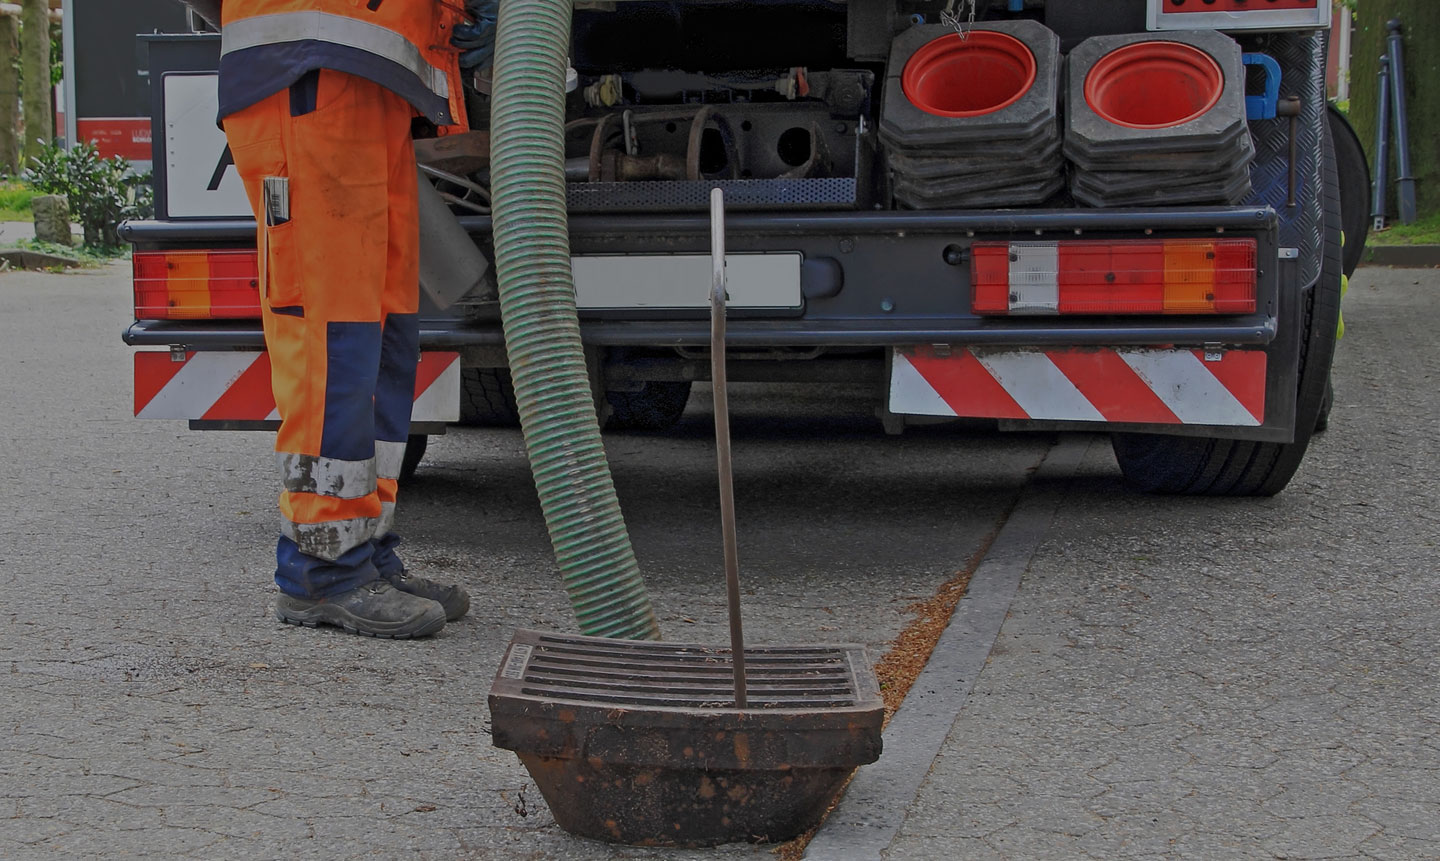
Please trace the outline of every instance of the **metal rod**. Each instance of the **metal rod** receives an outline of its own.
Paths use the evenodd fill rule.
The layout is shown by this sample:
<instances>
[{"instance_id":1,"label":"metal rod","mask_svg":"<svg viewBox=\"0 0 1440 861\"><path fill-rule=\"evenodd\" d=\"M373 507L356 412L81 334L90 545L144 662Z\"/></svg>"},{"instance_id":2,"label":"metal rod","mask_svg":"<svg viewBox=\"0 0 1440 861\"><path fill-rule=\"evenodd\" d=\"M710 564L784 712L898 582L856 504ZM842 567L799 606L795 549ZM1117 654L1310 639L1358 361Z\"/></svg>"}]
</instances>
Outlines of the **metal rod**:
<instances>
[{"instance_id":1,"label":"metal rod","mask_svg":"<svg viewBox=\"0 0 1440 861\"><path fill-rule=\"evenodd\" d=\"M1377 105L1377 132L1375 152L1375 167L1371 211L1374 229L1378 231L1385 229L1388 192L1388 181L1390 106L1389 92L1390 80L1390 65L1388 57L1382 56L1379 61L1379 93Z\"/></svg>"},{"instance_id":2,"label":"metal rod","mask_svg":"<svg viewBox=\"0 0 1440 861\"><path fill-rule=\"evenodd\" d=\"M1298 115L1292 115L1289 119L1289 134L1288 155L1289 159L1287 181L1287 208L1294 208L1296 204L1296 197L1298 150Z\"/></svg>"},{"instance_id":3,"label":"metal rod","mask_svg":"<svg viewBox=\"0 0 1440 861\"><path fill-rule=\"evenodd\" d=\"M1303 108L1299 98L1292 96L1279 99L1277 106L1277 116L1288 117L1289 129L1287 180L1287 207L1292 208L1296 207L1298 155L1298 121Z\"/></svg>"},{"instance_id":4,"label":"metal rod","mask_svg":"<svg viewBox=\"0 0 1440 861\"><path fill-rule=\"evenodd\" d=\"M1418 218L1415 182L1411 164L1405 86L1405 69L1403 55L1403 40L1401 23L1398 18L1388 21L1389 37L1390 90L1395 128L1395 145L1397 166L1397 206L1399 219L1402 224L1412 224Z\"/></svg>"},{"instance_id":5,"label":"metal rod","mask_svg":"<svg viewBox=\"0 0 1440 861\"><path fill-rule=\"evenodd\" d=\"M717 187L711 191L711 250L713 273L711 296L711 363L717 460L728 606L736 708L747 707L744 643L741 613L737 539L730 441L725 345L726 315L725 236L723 191Z\"/></svg>"}]
</instances>

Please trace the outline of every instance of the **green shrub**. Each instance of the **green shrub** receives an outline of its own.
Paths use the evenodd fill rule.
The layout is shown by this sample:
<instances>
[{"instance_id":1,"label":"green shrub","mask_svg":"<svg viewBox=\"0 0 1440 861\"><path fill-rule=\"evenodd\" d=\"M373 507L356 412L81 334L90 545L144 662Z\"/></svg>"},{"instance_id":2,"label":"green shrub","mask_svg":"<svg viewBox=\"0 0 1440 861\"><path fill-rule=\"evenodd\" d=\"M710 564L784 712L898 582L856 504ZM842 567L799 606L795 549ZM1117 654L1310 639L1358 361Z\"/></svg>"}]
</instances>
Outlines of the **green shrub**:
<instances>
[{"instance_id":1,"label":"green shrub","mask_svg":"<svg viewBox=\"0 0 1440 861\"><path fill-rule=\"evenodd\" d=\"M72 216L83 226L86 246L113 247L120 244L115 232L120 221L129 218L145 218L153 214L153 192L148 174L135 174L127 160L119 157L102 159L93 143L80 143L67 152L56 145L46 146L40 156L35 157L21 176L39 194L62 194L67 196Z\"/></svg>"}]
</instances>

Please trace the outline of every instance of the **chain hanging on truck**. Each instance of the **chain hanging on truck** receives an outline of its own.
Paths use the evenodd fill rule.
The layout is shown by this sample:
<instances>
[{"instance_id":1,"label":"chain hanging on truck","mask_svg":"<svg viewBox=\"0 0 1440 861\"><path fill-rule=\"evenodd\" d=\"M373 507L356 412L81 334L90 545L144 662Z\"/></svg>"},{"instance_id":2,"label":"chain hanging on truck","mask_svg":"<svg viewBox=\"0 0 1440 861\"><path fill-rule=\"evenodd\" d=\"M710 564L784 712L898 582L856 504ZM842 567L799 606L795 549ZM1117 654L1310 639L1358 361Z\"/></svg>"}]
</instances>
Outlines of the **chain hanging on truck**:
<instances>
[{"instance_id":1,"label":"chain hanging on truck","mask_svg":"<svg viewBox=\"0 0 1440 861\"><path fill-rule=\"evenodd\" d=\"M968 39L969 33L974 28L977 12L977 0L948 0L946 8L940 12L940 18L943 23L953 28L962 41ZM961 13L968 7L968 15L963 22L956 10L957 3L960 7Z\"/></svg>"}]
</instances>

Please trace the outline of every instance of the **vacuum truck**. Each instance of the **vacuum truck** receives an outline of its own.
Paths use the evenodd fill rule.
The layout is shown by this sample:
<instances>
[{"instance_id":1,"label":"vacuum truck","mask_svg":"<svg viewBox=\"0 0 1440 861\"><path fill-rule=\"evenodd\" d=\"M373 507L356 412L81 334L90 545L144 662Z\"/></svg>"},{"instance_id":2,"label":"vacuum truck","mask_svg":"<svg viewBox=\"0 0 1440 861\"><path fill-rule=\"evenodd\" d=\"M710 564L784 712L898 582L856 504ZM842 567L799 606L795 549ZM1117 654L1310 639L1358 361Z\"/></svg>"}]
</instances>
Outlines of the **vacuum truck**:
<instances>
[{"instance_id":1,"label":"vacuum truck","mask_svg":"<svg viewBox=\"0 0 1440 861\"><path fill-rule=\"evenodd\" d=\"M1287 486L1324 416L1346 266L1364 229L1347 230L1341 191L1365 180L1348 145L1354 136L1325 101L1331 0L580 0L574 5L566 102L564 177L577 310L596 403L607 428L662 430L680 419L693 383L709 379L709 190L725 191L731 381L865 386L886 431L947 417L994 420L1001 430L1105 430L1126 478L1146 492L1270 496ZM259 317L255 225L216 118L217 33L147 35L157 217L121 228L134 247L135 318L123 337L135 348L136 415L187 420L195 430L264 429L277 423ZM428 286L422 299L422 359L407 467L413 471L428 437L453 424L517 423L493 278ZM466 80L471 131L444 135L416 121L416 155L449 220L450 238L424 237L436 255L458 240L491 255L488 70Z\"/></svg>"}]
</instances>

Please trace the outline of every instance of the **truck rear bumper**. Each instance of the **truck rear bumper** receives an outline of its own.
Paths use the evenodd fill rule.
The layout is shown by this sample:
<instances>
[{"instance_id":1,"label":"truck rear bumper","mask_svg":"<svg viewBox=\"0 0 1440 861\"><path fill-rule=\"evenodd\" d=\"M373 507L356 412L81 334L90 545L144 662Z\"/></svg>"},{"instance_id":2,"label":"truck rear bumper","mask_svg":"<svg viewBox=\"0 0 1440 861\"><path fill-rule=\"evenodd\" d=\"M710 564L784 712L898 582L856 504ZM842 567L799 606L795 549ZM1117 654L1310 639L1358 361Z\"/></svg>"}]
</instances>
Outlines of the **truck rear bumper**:
<instances>
[{"instance_id":1,"label":"truck rear bumper","mask_svg":"<svg viewBox=\"0 0 1440 861\"><path fill-rule=\"evenodd\" d=\"M739 213L726 216L727 237L756 236L817 236L935 234L1060 232L1067 233L1077 229L1113 232L1200 230L1250 231L1272 229L1279 223L1277 213L1270 207L1174 207L1112 210L1092 209L1047 209L926 211ZM573 215L569 222L573 240L609 236L634 237L652 235L708 239L709 225L705 215ZM135 244L241 242L254 241L255 225L251 219L199 219L127 222L120 227L120 237ZM481 216L463 216L459 220L473 236L490 236L491 219Z\"/></svg>"},{"instance_id":2,"label":"truck rear bumper","mask_svg":"<svg viewBox=\"0 0 1440 861\"><path fill-rule=\"evenodd\" d=\"M1279 274L1272 265L1261 273L1261 305L1254 314L1224 317L1104 318L981 318L970 314L966 265L958 262L977 238L1057 239L1236 234L1256 237L1260 260L1277 261L1277 213L1269 207L1201 207L1122 210L999 210L968 212L912 212L741 214L727 218L727 236L733 252L800 251L807 261L823 261L820 285L804 279L805 308L762 315L734 314L728 335L735 346L906 346L923 342L986 346L1213 344L1267 346L1277 337ZM709 220L699 215L572 216L572 245L577 254L651 254L708 252ZM708 343L709 327L702 310L599 312L582 315L582 339L594 346L698 346ZM132 222L121 226L121 235L141 249L253 245L254 222L235 220ZM125 341L136 346L186 345L202 349L260 346L259 325L141 321L127 331ZM436 315L424 329L422 344L437 349L500 345L503 340L497 320L471 323ZM469 217L461 221L481 244L489 241L490 219Z\"/></svg>"},{"instance_id":3,"label":"truck rear bumper","mask_svg":"<svg viewBox=\"0 0 1440 861\"><path fill-rule=\"evenodd\" d=\"M1208 325L1094 325L1063 324L974 328L969 318L929 319L918 327L899 320L895 325L878 326L869 321L807 323L798 320L785 322L734 320L727 325L727 342L734 347L902 347L925 343L940 343L964 346L1136 346L1170 344L1258 346L1268 345L1276 336L1275 320L1229 326L1219 321ZM139 321L128 327L123 341L132 346L182 346L203 350L264 347L259 323L205 324L162 321ZM594 321L582 322L582 341L591 346L620 347L704 346L710 342L708 324L700 321ZM438 326L434 321L420 333L423 349L455 349L503 346L503 335L498 326L473 327L455 323Z\"/></svg>"},{"instance_id":4,"label":"truck rear bumper","mask_svg":"<svg viewBox=\"0 0 1440 861\"><path fill-rule=\"evenodd\" d=\"M1054 357L1102 351L1121 364L1138 349L1215 370L1246 354L1246 407L1233 421L1191 421L1180 403L1162 422L1133 411L1039 411L1011 408L989 413L954 399L930 410L931 414L987 415L1010 422L1050 423L1284 441L1292 438L1302 292L1294 252L1278 248L1279 218L1271 207L1199 207L1113 210L1001 210L965 212L861 212L738 214L726 219L731 252L799 252L806 261L823 261L821 276L839 280L816 288L802 278L805 298L802 308L733 314L727 330L731 347L763 354L767 348L835 348L843 354L861 347L868 357L865 377L890 388L889 406L896 412L925 413L897 396L896 358L930 352L1006 357L1011 364L1046 355L1050 364L1081 361ZM970 313L969 248L977 240L1047 240L1212 237L1219 235L1254 238L1260 262L1258 304L1253 314L1126 317L982 317ZM709 321L695 309L582 312L581 337L588 347L617 349L627 363L664 363L665 348L702 348L709 344ZM690 215L572 216L572 248L577 255L695 254L708 252L709 219ZM258 321L138 321L123 336L129 345L202 350L264 349ZM253 247L255 225L248 220L135 222L123 225L120 234L141 249ZM468 364L497 364L504 336L493 307L482 320L430 315L422 322L421 345L426 350L458 350ZM472 216L461 221L482 246L489 241L490 219ZM803 362L785 362L793 380L804 381ZM618 380L637 378L619 367L605 374ZM692 352L682 349L683 361L695 364ZM1095 392L1081 379L1078 391Z\"/></svg>"}]
</instances>

